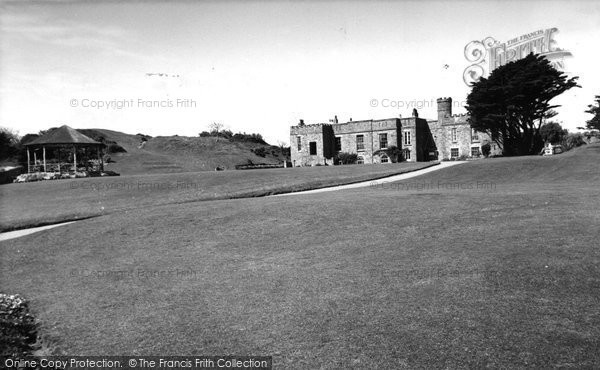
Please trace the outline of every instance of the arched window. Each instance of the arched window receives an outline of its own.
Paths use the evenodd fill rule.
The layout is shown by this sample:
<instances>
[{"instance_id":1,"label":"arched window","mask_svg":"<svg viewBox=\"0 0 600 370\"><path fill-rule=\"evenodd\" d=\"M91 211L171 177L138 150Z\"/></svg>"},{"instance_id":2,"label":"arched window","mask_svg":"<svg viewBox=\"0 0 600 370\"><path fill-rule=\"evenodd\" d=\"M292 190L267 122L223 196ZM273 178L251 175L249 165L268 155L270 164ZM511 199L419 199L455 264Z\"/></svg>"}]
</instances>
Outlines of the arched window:
<instances>
[{"instance_id":1,"label":"arched window","mask_svg":"<svg viewBox=\"0 0 600 370\"><path fill-rule=\"evenodd\" d=\"M381 154L380 158L380 162L383 163L389 163L389 157L385 154Z\"/></svg>"}]
</instances>

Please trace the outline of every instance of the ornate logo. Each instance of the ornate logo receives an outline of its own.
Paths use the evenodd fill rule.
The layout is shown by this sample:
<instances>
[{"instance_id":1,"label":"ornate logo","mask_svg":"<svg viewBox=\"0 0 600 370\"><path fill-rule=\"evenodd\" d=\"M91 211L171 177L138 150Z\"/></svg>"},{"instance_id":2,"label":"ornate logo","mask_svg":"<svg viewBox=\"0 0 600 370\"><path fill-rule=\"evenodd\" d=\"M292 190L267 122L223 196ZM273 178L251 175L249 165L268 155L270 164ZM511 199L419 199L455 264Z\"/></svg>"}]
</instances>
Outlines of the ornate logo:
<instances>
[{"instance_id":1,"label":"ornate logo","mask_svg":"<svg viewBox=\"0 0 600 370\"><path fill-rule=\"evenodd\" d=\"M571 52L560 49L554 46L553 34L558 31L557 27L544 30L540 30L514 38L504 43L500 43L492 37L488 37L480 41L472 41L465 46L464 51L465 58L471 63L463 72L463 79L466 85L470 86L481 78L490 74L494 69L507 63L521 59L531 53L545 56L556 69L564 70L564 57L571 56Z\"/></svg>"}]
</instances>

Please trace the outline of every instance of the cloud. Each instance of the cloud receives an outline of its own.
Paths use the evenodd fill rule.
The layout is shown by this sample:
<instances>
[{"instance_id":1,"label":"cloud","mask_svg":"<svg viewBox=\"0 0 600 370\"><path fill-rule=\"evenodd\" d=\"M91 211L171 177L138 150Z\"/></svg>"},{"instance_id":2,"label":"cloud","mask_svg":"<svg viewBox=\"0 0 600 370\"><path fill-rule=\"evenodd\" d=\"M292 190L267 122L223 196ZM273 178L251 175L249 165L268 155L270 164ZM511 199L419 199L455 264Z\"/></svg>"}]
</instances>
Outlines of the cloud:
<instances>
[{"instance_id":1,"label":"cloud","mask_svg":"<svg viewBox=\"0 0 600 370\"><path fill-rule=\"evenodd\" d=\"M80 21L76 21L69 19L61 19L38 13L25 13L23 7L17 10L9 11L0 16L0 33L3 39L3 48L12 41L17 45L21 45L25 41L75 50L85 49L108 53L112 55L147 60L166 59L158 55L150 55L136 50L132 45L140 45L142 42L136 42L133 33L121 27L105 25L98 26ZM3 54L9 54L10 50L3 50Z\"/></svg>"}]
</instances>

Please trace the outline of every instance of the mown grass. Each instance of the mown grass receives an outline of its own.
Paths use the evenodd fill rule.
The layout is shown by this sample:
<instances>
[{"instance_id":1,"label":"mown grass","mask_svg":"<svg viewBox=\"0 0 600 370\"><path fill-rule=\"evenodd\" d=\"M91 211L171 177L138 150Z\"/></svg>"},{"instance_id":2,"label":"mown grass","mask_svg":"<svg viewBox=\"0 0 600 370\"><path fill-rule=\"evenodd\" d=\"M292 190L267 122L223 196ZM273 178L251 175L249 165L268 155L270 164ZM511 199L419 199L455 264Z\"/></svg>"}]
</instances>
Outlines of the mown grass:
<instances>
[{"instance_id":1,"label":"mown grass","mask_svg":"<svg viewBox=\"0 0 600 370\"><path fill-rule=\"evenodd\" d=\"M571 156L516 158L467 163L403 182L496 182L495 190L441 187L417 190L369 188L288 197L227 200L149 207L93 219L0 243L3 256L0 271L3 288L32 299L32 306L56 352L75 354L171 355L178 354L273 354L275 368L542 368L559 367L596 368L600 366L600 275L598 175L600 147L590 147ZM140 276L139 271L176 271L169 276Z\"/></svg>"},{"instance_id":2,"label":"mown grass","mask_svg":"<svg viewBox=\"0 0 600 370\"><path fill-rule=\"evenodd\" d=\"M412 171L434 165L434 162L352 166L337 166L214 172L192 172L168 174L127 176L49 181L19 184L8 184L0 186L0 231L5 231L103 215L150 206L208 200L248 197L257 197L274 194L312 189L369 180Z\"/></svg>"}]
</instances>

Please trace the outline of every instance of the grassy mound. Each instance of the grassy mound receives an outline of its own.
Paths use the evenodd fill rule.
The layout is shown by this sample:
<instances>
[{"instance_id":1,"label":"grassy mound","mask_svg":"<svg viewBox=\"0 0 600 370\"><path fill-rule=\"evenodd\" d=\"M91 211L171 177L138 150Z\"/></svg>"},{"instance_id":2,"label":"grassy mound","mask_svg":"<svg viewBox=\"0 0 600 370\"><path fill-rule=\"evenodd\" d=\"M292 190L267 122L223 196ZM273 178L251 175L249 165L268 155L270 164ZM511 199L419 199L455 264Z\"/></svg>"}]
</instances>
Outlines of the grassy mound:
<instances>
[{"instance_id":1,"label":"grassy mound","mask_svg":"<svg viewBox=\"0 0 600 370\"><path fill-rule=\"evenodd\" d=\"M164 137L144 137L140 135L132 135L110 130L100 129L84 130L91 135L102 136L107 140L116 142L125 149L127 153L115 153L110 155L114 163L108 163L107 169L127 175L206 171L213 171L217 166L226 169L235 169L235 165L246 164L250 162L276 164L280 163L286 158L279 147L249 142L234 142L223 138L174 136ZM265 156L259 156L253 152L259 148L264 148Z\"/></svg>"}]
</instances>

